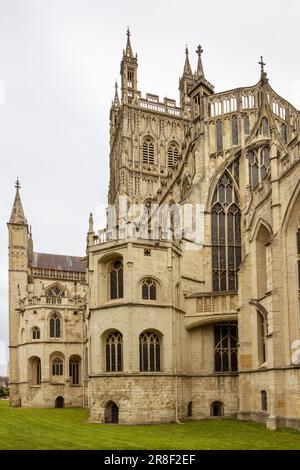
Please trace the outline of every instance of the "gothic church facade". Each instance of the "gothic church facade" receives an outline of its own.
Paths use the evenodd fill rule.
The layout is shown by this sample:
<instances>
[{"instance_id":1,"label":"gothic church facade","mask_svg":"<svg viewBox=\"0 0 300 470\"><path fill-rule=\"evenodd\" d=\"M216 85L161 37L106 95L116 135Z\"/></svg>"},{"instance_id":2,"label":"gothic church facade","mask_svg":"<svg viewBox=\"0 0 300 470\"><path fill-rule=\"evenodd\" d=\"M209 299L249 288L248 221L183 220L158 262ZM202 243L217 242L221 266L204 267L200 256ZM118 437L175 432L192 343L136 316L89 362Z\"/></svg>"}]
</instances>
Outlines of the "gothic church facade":
<instances>
[{"instance_id":1,"label":"gothic church facade","mask_svg":"<svg viewBox=\"0 0 300 470\"><path fill-rule=\"evenodd\" d=\"M300 428L300 315L299 311L300 263L300 112L271 88L262 59L260 80L255 85L218 93L205 76L200 45L196 72L192 71L187 49L183 73L179 81L180 103L152 94L143 97L137 86L138 61L133 53L129 30L121 64L121 98L116 90L110 113L110 180L108 203L120 213L120 202L125 196L128 204L145 204L148 228L153 214L148 208L181 207L187 204L203 206L202 229L204 242L195 250L189 237L174 237L174 213L169 217L166 238L158 225L159 237L123 235L127 224L119 215L106 229L95 232L90 214L85 258L34 253L32 240L21 202L18 185L12 213L9 223L10 375L12 405L32 407L89 406L91 422L145 423L168 422L217 416L229 416L265 422L269 428L286 425Z\"/></svg>"}]
</instances>

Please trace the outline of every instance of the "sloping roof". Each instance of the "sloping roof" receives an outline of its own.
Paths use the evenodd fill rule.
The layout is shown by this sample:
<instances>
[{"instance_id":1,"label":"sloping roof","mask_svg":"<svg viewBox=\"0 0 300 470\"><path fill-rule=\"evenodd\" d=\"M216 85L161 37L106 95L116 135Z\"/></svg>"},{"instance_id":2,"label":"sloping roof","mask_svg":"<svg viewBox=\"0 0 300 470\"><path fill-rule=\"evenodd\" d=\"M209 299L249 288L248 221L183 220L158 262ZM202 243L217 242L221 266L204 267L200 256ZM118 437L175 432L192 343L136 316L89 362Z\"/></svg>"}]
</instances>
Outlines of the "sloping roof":
<instances>
[{"instance_id":1,"label":"sloping roof","mask_svg":"<svg viewBox=\"0 0 300 470\"><path fill-rule=\"evenodd\" d=\"M32 267L37 268L46 269L50 269L66 271L79 272L86 272L86 263L81 257L71 256L57 255L53 254L41 253L34 252L33 254Z\"/></svg>"},{"instance_id":2,"label":"sloping roof","mask_svg":"<svg viewBox=\"0 0 300 470\"><path fill-rule=\"evenodd\" d=\"M18 187L17 188L15 198L13 206L9 223L14 224L19 224L23 225L23 224L27 225L27 221L25 217L23 208Z\"/></svg>"}]
</instances>

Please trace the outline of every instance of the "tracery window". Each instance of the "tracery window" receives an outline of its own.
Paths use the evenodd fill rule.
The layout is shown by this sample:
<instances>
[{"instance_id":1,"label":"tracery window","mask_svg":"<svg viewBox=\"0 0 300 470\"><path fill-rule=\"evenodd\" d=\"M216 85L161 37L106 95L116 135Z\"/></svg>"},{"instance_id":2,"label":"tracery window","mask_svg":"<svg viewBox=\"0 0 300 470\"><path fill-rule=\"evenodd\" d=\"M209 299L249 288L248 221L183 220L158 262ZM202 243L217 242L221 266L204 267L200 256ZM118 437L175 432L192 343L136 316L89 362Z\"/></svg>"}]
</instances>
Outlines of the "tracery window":
<instances>
[{"instance_id":1,"label":"tracery window","mask_svg":"<svg viewBox=\"0 0 300 470\"><path fill-rule=\"evenodd\" d=\"M52 375L55 376L62 376L63 374L63 360L61 357L57 356L58 357L54 357L51 362L52 370Z\"/></svg>"},{"instance_id":2,"label":"tracery window","mask_svg":"<svg viewBox=\"0 0 300 470\"><path fill-rule=\"evenodd\" d=\"M238 333L237 322L224 322L226 323L215 324L214 327L215 360L215 372L234 372L238 370L237 347L238 337Z\"/></svg>"},{"instance_id":3,"label":"tracery window","mask_svg":"<svg viewBox=\"0 0 300 470\"><path fill-rule=\"evenodd\" d=\"M288 141L287 134L287 127L285 123L282 123L281 128L281 136L284 143L287 144L287 139Z\"/></svg>"},{"instance_id":4,"label":"tracery window","mask_svg":"<svg viewBox=\"0 0 300 470\"><path fill-rule=\"evenodd\" d=\"M144 163L150 164L154 164L154 145L152 140L150 137L146 137L143 141L142 148L142 159Z\"/></svg>"},{"instance_id":5,"label":"tracery window","mask_svg":"<svg viewBox=\"0 0 300 470\"><path fill-rule=\"evenodd\" d=\"M60 338L61 336L61 319L60 315L56 312L55 312L51 314L50 319L50 337L53 338Z\"/></svg>"},{"instance_id":6,"label":"tracery window","mask_svg":"<svg viewBox=\"0 0 300 470\"><path fill-rule=\"evenodd\" d=\"M232 145L238 145L238 121L237 116L233 116L231 121L232 131Z\"/></svg>"},{"instance_id":7,"label":"tracery window","mask_svg":"<svg viewBox=\"0 0 300 470\"><path fill-rule=\"evenodd\" d=\"M38 327L34 327L32 330L32 339L35 340L40 339L40 329Z\"/></svg>"},{"instance_id":8,"label":"tracery window","mask_svg":"<svg viewBox=\"0 0 300 470\"><path fill-rule=\"evenodd\" d=\"M217 121L216 124L216 151L218 152L222 152L223 150L223 128L222 123L221 121Z\"/></svg>"},{"instance_id":9,"label":"tracery window","mask_svg":"<svg viewBox=\"0 0 300 470\"><path fill-rule=\"evenodd\" d=\"M148 279L144 279L142 283L142 299L145 300L156 300L157 296L157 284L155 280L151 278L146 278Z\"/></svg>"},{"instance_id":10,"label":"tracery window","mask_svg":"<svg viewBox=\"0 0 300 470\"><path fill-rule=\"evenodd\" d=\"M232 179L227 170L221 178L215 190L211 214L211 226L212 258L213 291L237 291L237 271L241 261L241 242L240 225L241 215L238 203L238 198L234 184Z\"/></svg>"},{"instance_id":11,"label":"tracery window","mask_svg":"<svg viewBox=\"0 0 300 470\"><path fill-rule=\"evenodd\" d=\"M106 372L119 372L123 370L123 336L119 331L115 331L108 335L106 339Z\"/></svg>"},{"instance_id":12,"label":"tracery window","mask_svg":"<svg viewBox=\"0 0 300 470\"><path fill-rule=\"evenodd\" d=\"M64 299L65 294L64 290L57 285L56 286L50 287L47 292L46 297L46 299L47 303L52 304L61 304L62 302L63 297Z\"/></svg>"},{"instance_id":13,"label":"tracery window","mask_svg":"<svg viewBox=\"0 0 300 470\"><path fill-rule=\"evenodd\" d=\"M155 333L151 331L145 331L140 336L140 370L144 372L160 371L161 363L160 365L161 359L161 340L159 336Z\"/></svg>"},{"instance_id":14,"label":"tracery window","mask_svg":"<svg viewBox=\"0 0 300 470\"><path fill-rule=\"evenodd\" d=\"M252 150L248 152L249 172L250 181L250 185L252 189L262 182L265 177L268 173L270 168L270 153L269 148L266 146L261 149L254 151Z\"/></svg>"},{"instance_id":15,"label":"tracery window","mask_svg":"<svg viewBox=\"0 0 300 470\"><path fill-rule=\"evenodd\" d=\"M117 260L112 266L110 270L110 298L113 299L123 298L123 265L121 261Z\"/></svg>"},{"instance_id":16,"label":"tracery window","mask_svg":"<svg viewBox=\"0 0 300 470\"><path fill-rule=\"evenodd\" d=\"M176 143L171 143L168 147L167 155L168 161L168 167L173 167L178 160L179 156L179 152L178 147Z\"/></svg>"},{"instance_id":17,"label":"tracery window","mask_svg":"<svg viewBox=\"0 0 300 470\"><path fill-rule=\"evenodd\" d=\"M80 374L79 376L80 369L80 363L81 361L79 356L72 356L69 361L69 372L70 380L72 385L79 385L80 381Z\"/></svg>"},{"instance_id":18,"label":"tracery window","mask_svg":"<svg viewBox=\"0 0 300 470\"><path fill-rule=\"evenodd\" d=\"M260 134L265 137L268 137L269 135L269 125L268 121L266 117L263 117L261 121L260 130Z\"/></svg>"},{"instance_id":19,"label":"tracery window","mask_svg":"<svg viewBox=\"0 0 300 470\"><path fill-rule=\"evenodd\" d=\"M249 135L250 133L250 122L249 117L248 115L244 115L243 118L244 127L244 131L245 135Z\"/></svg>"}]
</instances>

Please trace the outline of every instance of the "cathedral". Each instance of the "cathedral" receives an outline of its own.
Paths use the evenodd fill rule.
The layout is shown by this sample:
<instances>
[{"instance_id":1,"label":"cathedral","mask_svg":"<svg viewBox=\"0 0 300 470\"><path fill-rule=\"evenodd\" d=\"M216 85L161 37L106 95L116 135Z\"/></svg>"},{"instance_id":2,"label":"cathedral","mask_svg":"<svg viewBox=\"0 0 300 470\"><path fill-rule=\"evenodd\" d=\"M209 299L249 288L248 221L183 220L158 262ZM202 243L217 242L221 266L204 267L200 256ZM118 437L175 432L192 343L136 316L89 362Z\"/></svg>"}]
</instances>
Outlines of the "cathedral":
<instances>
[{"instance_id":1,"label":"cathedral","mask_svg":"<svg viewBox=\"0 0 300 470\"><path fill-rule=\"evenodd\" d=\"M261 57L258 83L218 93L206 77L202 59L202 47L197 48L197 65L194 72L186 48L183 72L179 80L179 102L150 93L143 96L138 87L138 61L128 32L121 62L121 85L119 94L117 83L110 111L110 175L106 229L95 231L92 213L89 218L86 249L80 257L34 252L31 232L22 206L19 181L9 223L9 333L11 406L34 407L89 407L90 422L132 424L173 422L222 416L263 422L270 430L284 425L300 429L300 118L299 111L272 89Z\"/></svg>"}]
</instances>

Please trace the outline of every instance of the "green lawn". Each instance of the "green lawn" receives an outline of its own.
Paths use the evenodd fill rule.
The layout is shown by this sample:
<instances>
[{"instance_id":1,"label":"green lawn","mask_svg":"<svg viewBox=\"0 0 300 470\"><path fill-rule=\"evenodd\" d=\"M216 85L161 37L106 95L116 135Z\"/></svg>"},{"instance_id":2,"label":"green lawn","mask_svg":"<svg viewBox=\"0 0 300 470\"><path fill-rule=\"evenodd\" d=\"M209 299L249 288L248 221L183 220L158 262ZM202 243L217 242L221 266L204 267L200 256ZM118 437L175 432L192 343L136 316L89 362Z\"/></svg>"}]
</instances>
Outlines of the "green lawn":
<instances>
[{"instance_id":1,"label":"green lawn","mask_svg":"<svg viewBox=\"0 0 300 470\"><path fill-rule=\"evenodd\" d=\"M283 429L275 431L268 431L263 425L255 423L240 422L230 419L216 420L190 421L183 424L152 425L142 426L102 425L88 423L88 410L80 409L34 409L10 408L8 401L0 401L0 449L146 449L252 449L300 449L300 433L290 429Z\"/></svg>"}]
</instances>

